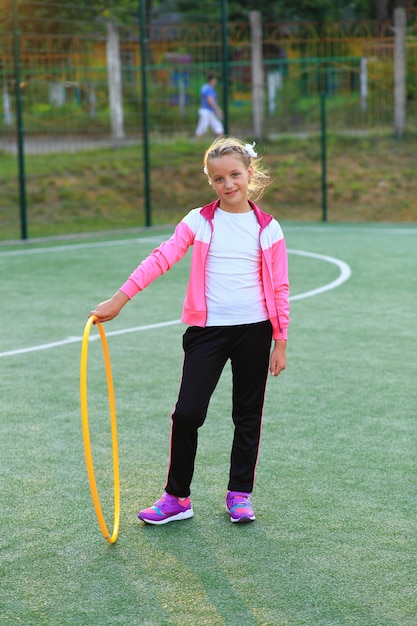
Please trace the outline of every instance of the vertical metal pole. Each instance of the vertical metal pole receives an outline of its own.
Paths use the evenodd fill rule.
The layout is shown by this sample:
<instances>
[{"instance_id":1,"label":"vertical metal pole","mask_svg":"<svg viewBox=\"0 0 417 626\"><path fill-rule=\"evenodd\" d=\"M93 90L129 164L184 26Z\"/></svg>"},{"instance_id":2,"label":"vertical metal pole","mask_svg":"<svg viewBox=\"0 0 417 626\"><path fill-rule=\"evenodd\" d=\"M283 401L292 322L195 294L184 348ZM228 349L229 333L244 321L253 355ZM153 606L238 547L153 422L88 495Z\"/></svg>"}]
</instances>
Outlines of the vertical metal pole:
<instances>
[{"instance_id":1,"label":"vertical metal pole","mask_svg":"<svg viewBox=\"0 0 417 626\"><path fill-rule=\"evenodd\" d=\"M326 93L322 91L321 96L321 152L322 174L321 178L322 200L322 221L327 221L327 151L326 121Z\"/></svg>"},{"instance_id":2,"label":"vertical metal pole","mask_svg":"<svg viewBox=\"0 0 417 626\"><path fill-rule=\"evenodd\" d=\"M148 104L147 81L146 71L147 61L146 48L147 38L146 9L146 0L139 0L140 32L141 54L142 99L142 118L143 140L144 177L145 209L145 223L147 227L151 225L151 204L150 181L149 143L148 130Z\"/></svg>"},{"instance_id":3,"label":"vertical metal pole","mask_svg":"<svg viewBox=\"0 0 417 626\"><path fill-rule=\"evenodd\" d=\"M21 239L27 239L27 216L25 168L24 157L24 140L23 117L23 108L20 73L20 44L19 40L20 36L18 14L18 0L13 0L13 40L15 95L16 101L16 127L18 150L19 189L20 203L20 213Z\"/></svg>"},{"instance_id":4,"label":"vertical metal pole","mask_svg":"<svg viewBox=\"0 0 417 626\"><path fill-rule=\"evenodd\" d=\"M228 9L227 0L221 0L221 12L222 34L222 69L223 91L223 104L222 108L224 117L223 121L225 134L228 134L229 130L228 100L229 86L228 47L227 25L228 15Z\"/></svg>"},{"instance_id":5,"label":"vertical metal pole","mask_svg":"<svg viewBox=\"0 0 417 626\"><path fill-rule=\"evenodd\" d=\"M253 128L254 138L258 140L263 138L264 134L264 82L263 59L262 26L262 17L260 11L250 11L249 14L251 45L251 71L252 93L252 106Z\"/></svg>"}]
</instances>

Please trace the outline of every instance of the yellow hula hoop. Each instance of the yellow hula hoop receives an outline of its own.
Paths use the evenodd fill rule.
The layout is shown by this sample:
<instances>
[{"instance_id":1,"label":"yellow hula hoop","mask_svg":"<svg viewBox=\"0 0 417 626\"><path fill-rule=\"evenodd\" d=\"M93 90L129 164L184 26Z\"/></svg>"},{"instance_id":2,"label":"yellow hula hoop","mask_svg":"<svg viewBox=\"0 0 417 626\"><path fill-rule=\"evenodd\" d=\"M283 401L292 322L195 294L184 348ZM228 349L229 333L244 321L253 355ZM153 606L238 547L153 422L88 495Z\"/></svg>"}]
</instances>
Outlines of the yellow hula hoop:
<instances>
[{"instance_id":1,"label":"yellow hula hoop","mask_svg":"<svg viewBox=\"0 0 417 626\"><path fill-rule=\"evenodd\" d=\"M96 324L100 334L106 373L111 427L114 485L114 521L113 530L111 535L107 528L102 511L95 477L88 418L87 370L89 335L93 324L97 318L93 316L87 320L83 335L81 352L80 375L80 397L82 424L82 429L89 485L98 522L102 533L108 543L113 544L117 539L119 531L120 513L120 496L117 427L113 381L107 340L102 323Z\"/></svg>"}]
</instances>

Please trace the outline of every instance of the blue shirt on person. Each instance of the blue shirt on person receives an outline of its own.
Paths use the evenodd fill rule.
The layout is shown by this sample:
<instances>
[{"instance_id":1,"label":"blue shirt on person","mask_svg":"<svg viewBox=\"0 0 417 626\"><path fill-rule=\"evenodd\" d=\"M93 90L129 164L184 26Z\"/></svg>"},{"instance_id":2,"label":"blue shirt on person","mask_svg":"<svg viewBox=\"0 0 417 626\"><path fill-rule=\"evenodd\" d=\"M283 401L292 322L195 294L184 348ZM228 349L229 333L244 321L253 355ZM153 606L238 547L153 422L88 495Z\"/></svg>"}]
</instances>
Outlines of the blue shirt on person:
<instances>
[{"instance_id":1,"label":"blue shirt on person","mask_svg":"<svg viewBox=\"0 0 417 626\"><path fill-rule=\"evenodd\" d=\"M216 92L213 86L208 83L201 88L201 108L211 110L213 110L212 105L211 107L209 103L207 100L208 97L212 97L217 104L217 99Z\"/></svg>"}]
</instances>

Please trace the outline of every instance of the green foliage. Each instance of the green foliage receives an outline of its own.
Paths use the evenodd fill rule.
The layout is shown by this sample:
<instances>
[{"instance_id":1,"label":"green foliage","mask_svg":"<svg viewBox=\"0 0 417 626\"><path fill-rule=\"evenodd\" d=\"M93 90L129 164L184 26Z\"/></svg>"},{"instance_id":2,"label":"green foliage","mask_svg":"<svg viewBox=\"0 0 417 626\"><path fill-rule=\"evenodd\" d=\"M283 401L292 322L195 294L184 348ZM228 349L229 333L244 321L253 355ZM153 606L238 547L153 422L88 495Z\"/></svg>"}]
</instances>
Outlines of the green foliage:
<instances>
[{"instance_id":1,"label":"green foliage","mask_svg":"<svg viewBox=\"0 0 417 626\"><path fill-rule=\"evenodd\" d=\"M344 0L301 0L297 3L290 0L281 0L274 2L267 0L240 0L239 2L233 1L226 2L229 21L247 21L248 11L260 11L265 22L300 20L319 22L330 20L337 20L346 17L353 18L357 17L364 18L372 18L373 4L371 0L358 0L351 2ZM202 5L191 0L175 0L178 10L187 21L204 22L208 19L213 21L220 20L221 3L219 0L208 0Z\"/></svg>"},{"instance_id":2,"label":"green foliage","mask_svg":"<svg viewBox=\"0 0 417 626\"><path fill-rule=\"evenodd\" d=\"M26 180L29 237L132 228L145 225L143 156L142 145L138 144L116 149L103 144L101 149L46 155L27 155L26 160ZM369 134L363 136L328 134L327 150L328 218L331 222L364 221L417 222L417 209L414 200L417 195L417 181L415 175L415 137L396 141L391 134ZM260 142L258 147L272 173L272 184L262 200L261 206L281 219L304 221L317 221L321 219L321 147L319 134L286 135L269 142ZM195 143L186 138L181 139L151 140L150 168L152 224L173 224L179 221L186 211L213 199L213 192L201 170L201 158L209 139ZM6 153L0 153L0 170L2 174L2 193L0 201L0 238L4 240L16 239L19 235L19 204L17 162ZM310 111L307 101L301 101L297 115L308 118ZM329 115L333 115L329 103Z\"/></svg>"},{"instance_id":3,"label":"green foliage","mask_svg":"<svg viewBox=\"0 0 417 626\"><path fill-rule=\"evenodd\" d=\"M19 19L21 31L26 33L75 34L97 31L98 26L102 20L115 19L119 25L127 24L138 21L140 4L138 0L77 0L73 3L62 0L49 0L42 2L35 0L19 0ZM249 11L260 11L265 22L309 21L319 23L331 20L350 19L373 19L378 11L378 4L370 0L301 0L295 3L291 0L278 0L274 2L267 0L225 0L224 6L227 10L228 21L233 22L247 21ZM143 0L146 4L146 14L149 21L175 13L180 15L183 20L196 23L219 22L222 12L222 0L206 0L203 4L189 0ZM11 31L12 0L3 0L0 16L0 30ZM392 10L391 2L386 6Z\"/></svg>"},{"instance_id":4,"label":"green foliage","mask_svg":"<svg viewBox=\"0 0 417 626\"><path fill-rule=\"evenodd\" d=\"M26 34L76 35L96 32L100 27L100 23L107 19L114 19L120 24L128 24L133 21L137 22L138 16L138 0L132 0L88 0L77 0L73 3L65 0L48 0L44 3L37 0L19 0L18 5L19 30ZM0 19L0 30L12 32L12 12L13 0L2 0Z\"/></svg>"}]
</instances>

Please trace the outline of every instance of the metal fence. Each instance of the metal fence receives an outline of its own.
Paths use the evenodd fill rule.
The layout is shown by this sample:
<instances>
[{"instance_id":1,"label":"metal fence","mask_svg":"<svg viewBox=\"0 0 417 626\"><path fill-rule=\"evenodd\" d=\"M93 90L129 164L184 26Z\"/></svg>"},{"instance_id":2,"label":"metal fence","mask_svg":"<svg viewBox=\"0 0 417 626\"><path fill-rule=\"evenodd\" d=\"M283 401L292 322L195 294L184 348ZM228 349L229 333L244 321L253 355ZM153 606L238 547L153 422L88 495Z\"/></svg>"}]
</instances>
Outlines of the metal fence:
<instances>
[{"instance_id":1,"label":"metal fence","mask_svg":"<svg viewBox=\"0 0 417 626\"><path fill-rule=\"evenodd\" d=\"M112 18L96 15L80 7L51 34L52 20L47 3L19 2L16 16L0 14L0 165L1 171L0 236L2 240L131 226L144 224L143 159L144 105L147 111L146 132L150 139L150 152L163 144L166 157L179 148L172 140L189 141L194 137L200 89L209 70L219 75L218 91L226 95L230 133L250 138L253 127L251 63L251 36L249 24L227 24L227 84L223 84L224 46L221 24L192 25L176 22L167 14L162 22L140 23L140 16L115 9ZM326 165L326 219L416 221L415 190L411 182L416 163L413 143L417 130L417 22L412 15L407 29L407 122L405 138L393 141L393 24L361 23L337 23L319 27L312 24L263 24L264 118L264 141L269 143L267 151L278 153L274 166L286 171L285 155L293 162L294 190L281 188L274 210L287 219L323 219L323 169ZM109 99L109 69L108 48L110 24L115 24L121 63L122 120L115 131ZM172 192L168 200L158 194L158 183L152 182L153 223L171 221L170 209L185 210L183 195ZM110 203L123 204L123 216L112 216L96 208ZM126 186L116 190L117 169L113 157L117 148L117 165L123 164ZM351 171L351 162L364 162L372 157L373 168ZM26 227L22 230L22 189L25 194ZM143 101L143 71L147 80L147 100ZM91 188L85 175L86 161L91 168ZM146 67L141 64L145 40ZM20 136L18 127L19 103L21 107ZM132 176L138 185L129 191ZM301 181L308 185L308 193L302 188Z\"/></svg>"}]
</instances>

